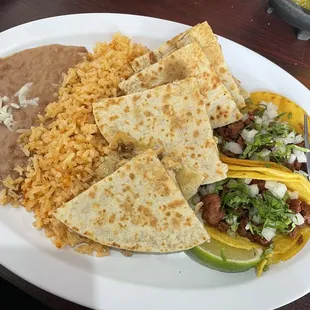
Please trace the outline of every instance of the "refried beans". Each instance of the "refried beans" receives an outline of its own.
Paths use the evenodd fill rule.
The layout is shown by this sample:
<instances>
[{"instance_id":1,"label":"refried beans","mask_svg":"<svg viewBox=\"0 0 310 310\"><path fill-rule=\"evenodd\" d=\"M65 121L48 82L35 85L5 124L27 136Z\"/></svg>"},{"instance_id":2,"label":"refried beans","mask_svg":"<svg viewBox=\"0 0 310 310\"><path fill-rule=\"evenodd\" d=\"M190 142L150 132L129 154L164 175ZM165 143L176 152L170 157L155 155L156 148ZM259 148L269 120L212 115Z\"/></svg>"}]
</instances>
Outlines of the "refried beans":
<instances>
[{"instance_id":1,"label":"refried beans","mask_svg":"<svg viewBox=\"0 0 310 310\"><path fill-rule=\"evenodd\" d=\"M0 97L9 97L8 103L18 103L18 98L14 96L26 83L33 83L27 96L27 100L38 97L39 101L37 106L29 105L24 108L16 109L12 108L14 123L12 132L2 123L0 125L0 180L3 181L8 175L12 174L12 169L18 165L24 167L27 162L27 158L17 143L19 133L15 132L19 129L27 129L36 124L38 114L43 114L45 107L50 103L57 99L58 90L63 80L63 75L69 68L74 66L85 58L87 54L86 48L78 46L66 46L55 44L33 48L21 51L5 58L0 59ZM0 188L4 188L1 181Z\"/></svg>"}]
</instances>

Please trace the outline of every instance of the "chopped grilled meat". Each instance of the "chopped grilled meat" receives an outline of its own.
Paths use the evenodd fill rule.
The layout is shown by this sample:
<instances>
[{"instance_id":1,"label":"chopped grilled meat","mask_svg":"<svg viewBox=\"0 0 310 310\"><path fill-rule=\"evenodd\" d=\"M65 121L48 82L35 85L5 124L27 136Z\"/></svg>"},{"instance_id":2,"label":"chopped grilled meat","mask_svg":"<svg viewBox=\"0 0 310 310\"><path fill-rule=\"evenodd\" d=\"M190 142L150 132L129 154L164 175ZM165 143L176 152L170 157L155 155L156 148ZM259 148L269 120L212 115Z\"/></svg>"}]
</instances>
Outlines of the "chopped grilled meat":
<instances>
[{"instance_id":1,"label":"chopped grilled meat","mask_svg":"<svg viewBox=\"0 0 310 310\"><path fill-rule=\"evenodd\" d=\"M221 209L221 199L219 195L217 194L208 194L203 197L201 201L203 202L203 204L202 219L206 221L209 225L213 226L217 226L220 222L224 218L225 214Z\"/></svg>"},{"instance_id":2,"label":"chopped grilled meat","mask_svg":"<svg viewBox=\"0 0 310 310\"><path fill-rule=\"evenodd\" d=\"M238 226L237 232L240 236L245 237L246 237L248 232L245 228L248 223L248 218L244 217L240 220L240 222Z\"/></svg>"},{"instance_id":3,"label":"chopped grilled meat","mask_svg":"<svg viewBox=\"0 0 310 310\"><path fill-rule=\"evenodd\" d=\"M261 191L266 189L265 186L265 181L263 180L258 180L254 179L250 182L251 186L253 184L257 184L259 190L261 193Z\"/></svg>"},{"instance_id":4,"label":"chopped grilled meat","mask_svg":"<svg viewBox=\"0 0 310 310\"><path fill-rule=\"evenodd\" d=\"M305 220L305 223L309 225L310 225L310 205L304 202L303 202L301 206L301 213Z\"/></svg>"},{"instance_id":5,"label":"chopped grilled meat","mask_svg":"<svg viewBox=\"0 0 310 310\"><path fill-rule=\"evenodd\" d=\"M298 199L292 199L291 201L290 199L289 206L290 210L292 210L296 215L296 213L300 213L302 209L302 201Z\"/></svg>"},{"instance_id":6,"label":"chopped grilled meat","mask_svg":"<svg viewBox=\"0 0 310 310\"><path fill-rule=\"evenodd\" d=\"M229 224L225 221L223 220L218 224L217 229L222 232L227 232L229 229Z\"/></svg>"}]
</instances>

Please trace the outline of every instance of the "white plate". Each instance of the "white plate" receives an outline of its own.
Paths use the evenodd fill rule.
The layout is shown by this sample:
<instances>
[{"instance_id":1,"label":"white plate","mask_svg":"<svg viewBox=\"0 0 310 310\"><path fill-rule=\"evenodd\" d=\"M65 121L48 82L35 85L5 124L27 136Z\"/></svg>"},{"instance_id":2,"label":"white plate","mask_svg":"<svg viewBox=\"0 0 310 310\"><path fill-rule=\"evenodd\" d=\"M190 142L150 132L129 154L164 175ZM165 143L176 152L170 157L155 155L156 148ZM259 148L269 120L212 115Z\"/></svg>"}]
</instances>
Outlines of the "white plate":
<instances>
[{"instance_id":1,"label":"white plate","mask_svg":"<svg viewBox=\"0 0 310 310\"><path fill-rule=\"evenodd\" d=\"M58 250L45 238L43 233L35 230L31 225L33 217L23 209L0 208L0 262L10 270L32 283L50 292L70 300L90 307L108 310L127 309L145 310L160 309L240 309L261 310L275 308L298 298L310 291L310 244L292 260L272 267L260 278L255 277L254 271L238 274L227 274L211 270L195 263L183 253L171 255L135 255L131 258L127 258L118 253L114 253L108 258L95 258L77 254L70 249ZM151 18L127 15L111 14L84 14L51 18L30 23L0 33L0 57L26 48L53 43L85 45L90 51L96 42L110 40L113 33L120 31L137 42L140 42L153 49L163 42L188 28L188 26L172 22ZM241 80L246 89L252 91L260 89L271 90L289 97L310 112L310 91L290 75L274 64L257 54L242 46L223 38L219 38L227 61L234 75Z\"/></svg>"}]
</instances>

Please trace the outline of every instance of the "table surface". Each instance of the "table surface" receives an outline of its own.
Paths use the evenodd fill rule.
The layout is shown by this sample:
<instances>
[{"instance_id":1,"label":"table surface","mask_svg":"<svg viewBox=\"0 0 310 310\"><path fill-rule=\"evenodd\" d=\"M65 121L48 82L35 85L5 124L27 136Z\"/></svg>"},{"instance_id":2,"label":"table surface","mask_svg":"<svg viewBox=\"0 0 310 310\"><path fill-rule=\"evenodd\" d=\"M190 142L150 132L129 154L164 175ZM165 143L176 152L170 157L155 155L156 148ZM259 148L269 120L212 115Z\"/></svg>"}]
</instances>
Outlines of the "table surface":
<instances>
[{"instance_id":1,"label":"table surface","mask_svg":"<svg viewBox=\"0 0 310 310\"><path fill-rule=\"evenodd\" d=\"M267 13L268 1L262 0L177 0L78 0L0 0L0 32L23 23L43 18L66 14L100 12L133 14L151 16L193 25L205 20L209 22L215 33L239 43L259 53L277 64L287 71L309 88L310 84L310 49L308 41L299 41L296 37L296 30L274 15ZM38 289L14 275L4 268L0 268L0 274L13 283L52 308L57 309L61 308L70 309L85 309L73 304ZM310 294L297 301L281 308L281 310L304 310L309 309L310 299Z\"/></svg>"}]
</instances>

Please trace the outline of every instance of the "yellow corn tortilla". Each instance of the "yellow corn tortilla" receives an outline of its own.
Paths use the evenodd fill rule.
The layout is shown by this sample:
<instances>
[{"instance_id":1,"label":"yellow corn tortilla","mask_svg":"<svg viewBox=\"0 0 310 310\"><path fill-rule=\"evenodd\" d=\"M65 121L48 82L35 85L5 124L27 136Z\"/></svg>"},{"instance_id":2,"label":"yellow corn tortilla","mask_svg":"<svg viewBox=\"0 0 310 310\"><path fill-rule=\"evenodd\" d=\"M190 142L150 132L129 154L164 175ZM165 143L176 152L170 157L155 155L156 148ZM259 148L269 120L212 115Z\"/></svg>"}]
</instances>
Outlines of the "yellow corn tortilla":
<instances>
[{"instance_id":1,"label":"yellow corn tortilla","mask_svg":"<svg viewBox=\"0 0 310 310\"><path fill-rule=\"evenodd\" d=\"M303 124L304 120L304 114L308 114L305 110L299 106L294 102L283 96L275 93L269 92L255 92L251 94L251 100L253 104L247 104L247 109L251 110L255 110L258 104L260 104L262 100L268 103L271 102L277 106L278 106L278 113L286 112L287 114L281 118L281 120L285 121L293 127L297 133L303 134L304 126ZM288 114L291 112L291 116L289 119ZM310 119L308 116L308 122ZM309 132L310 135L310 129Z\"/></svg>"},{"instance_id":2,"label":"yellow corn tortilla","mask_svg":"<svg viewBox=\"0 0 310 310\"><path fill-rule=\"evenodd\" d=\"M286 261L290 259L300 252L306 244L308 241L310 237L310 228L306 226L302 230L302 232L299 237L302 236L302 240L301 243L299 238L295 238L294 241L289 244L292 245L288 248L286 248L286 251L282 253L275 254L268 258L268 265L275 264L276 264L282 261Z\"/></svg>"},{"instance_id":3,"label":"yellow corn tortilla","mask_svg":"<svg viewBox=\"0 0 310 310\"><path fill-rule=\"evenodd\" d=\"M263 259L263 261L262 259L258 265L257 265L256 269L256 273L257 277L260 277L262 274L265 266L267 265L268 261L267 259Z\"/></svg>"},{"instance_id":4,"label":"yellow corn tortilla","mask_svg":"<svg viewBox=\"0 0 310 310\"><path fill-rule=\"evenodd\" d=\"M291 170L286 167L274 162L269 162L254 160L241 159L231 158L223 154L220 154L220 157L223 162L227 164L231 164L239 166L252 167L263 167L272 168L280 170L287 172L291 172Z\"/></svg>"},{"instance_id":5,"label":"yellow corn tortilla","mask_svg":"<svg viewBox=\"0 0 310 310\"><path fill-rule=\"evenodd\" d=\"M278 254L282 255L283 254L290 250L298 239L303 233L304 230L303 229L299 229L299 231L297 231L296 236L293 238L287 235L283 234L275 236L273 240L274 242L274 247L273 252L275 255Z\"/></svg>"},{"instance_id":6,"label":"yellow corn tortilla","mask_svg":"<svg viewBox=\"0 0 310 310\"><path fill-rule=\"evenodd\" d=\"M218 241L233 247L241 249L249 250L257 248L263 248L260 245L252 242L248 239L237 235L233 237L224 232L220 232L217 228L209 226L210 225L205 225L205 227L210 237Z\"/></svg>"}]
</instances>

